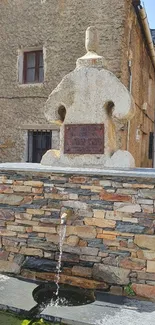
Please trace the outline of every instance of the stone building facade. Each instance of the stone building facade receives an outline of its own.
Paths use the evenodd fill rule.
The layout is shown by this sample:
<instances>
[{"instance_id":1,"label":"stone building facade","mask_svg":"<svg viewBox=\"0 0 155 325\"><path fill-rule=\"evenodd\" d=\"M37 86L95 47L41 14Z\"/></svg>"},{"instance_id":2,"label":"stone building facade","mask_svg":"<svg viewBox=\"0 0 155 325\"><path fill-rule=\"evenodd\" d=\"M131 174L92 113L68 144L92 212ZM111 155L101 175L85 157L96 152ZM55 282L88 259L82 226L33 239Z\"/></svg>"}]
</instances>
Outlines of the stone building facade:
<instances>
[{"instance_id":1,"label":"stone building facade","mask_svg":"<svg viewBox=\"0 0 155 325\"><path fill-rule=\"evenodd\" d=\"M99 53L106 58L106 67L116 75L133 94L136 104L136 116L130 123L126 124L122 122L117 125L120 137L120 148L130 150L136 161L136 166L152 167L152 156L149 152L149 140L154 128L154 105L155 101L153 89L155 85L155 79L154 66L148 49L147 42L137 10L131 0L99 0L96 5L95 0L44 0L21 0L9 0L0 2L0 28L1 32L0 41L0 117L1 125L0 148L0 161L34 161L39 160L41 155L50 147L58 148L59 124L47 123L44 114L44 105L51 92L66 74L74 69L76 60L85 53L84 42L84 34L87 27L95 24L99 32L100 38L100 46ZM39 58L39 51L43 57L44 76L41 75L42 68L41 61L42 57ZM33 80L33 71L37 82L27 82ZM29 57L30 51L33 57Z\"/></svg>"}]
</instances>

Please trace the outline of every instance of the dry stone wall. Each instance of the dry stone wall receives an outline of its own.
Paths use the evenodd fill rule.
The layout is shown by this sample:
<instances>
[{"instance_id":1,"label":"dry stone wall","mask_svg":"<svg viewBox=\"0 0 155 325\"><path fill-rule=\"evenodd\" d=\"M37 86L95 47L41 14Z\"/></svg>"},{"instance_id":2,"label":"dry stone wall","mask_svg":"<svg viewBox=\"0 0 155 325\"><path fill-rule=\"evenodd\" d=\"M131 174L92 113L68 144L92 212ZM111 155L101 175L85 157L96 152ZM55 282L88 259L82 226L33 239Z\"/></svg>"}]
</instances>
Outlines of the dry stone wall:
<instances>
[{"instance_id":1,"label":"dry stone wall","mask_svg":"<svg viewBox=\"0 0 155 325\"><path fill-rule=\"evenodd\" d=\"M96 288L110 290L115 293L123 293L124 287L132 283L132 289L139 295L155 299L155 206L155 190L154 179L149 178L106 176L90 175L92 176L37 172L30 172L0 171L0 272L33 279L54 281L59 254L59 242L60 214L69 208L72 212L72 216L67 221L67 229L62 258L62 272L60 276L60 282L88 288Z\"/></svg>"}]
</instances>

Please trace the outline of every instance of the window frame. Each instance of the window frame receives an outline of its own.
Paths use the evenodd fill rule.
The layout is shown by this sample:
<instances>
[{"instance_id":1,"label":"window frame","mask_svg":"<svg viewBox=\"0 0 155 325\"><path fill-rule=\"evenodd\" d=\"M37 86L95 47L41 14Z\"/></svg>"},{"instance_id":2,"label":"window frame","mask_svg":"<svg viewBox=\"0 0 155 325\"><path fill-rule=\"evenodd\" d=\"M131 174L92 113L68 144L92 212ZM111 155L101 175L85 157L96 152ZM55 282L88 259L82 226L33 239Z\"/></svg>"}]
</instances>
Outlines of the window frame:
<instances>
[{"instance_id":1,"label":"window frame","mask_svg":"<svg viewBox=\"0 0 155 325\"><path fill-rule=\"evenodd\" d=\"M27 162L37 163L36 154L42 151L42 157L48 150L52 149L52 130L44 130L40 129L38 130L34 130L30 129L32 130L28 130L27 148ZM50 146L47 146L47 147L44 153L44 149L41 145L41 148L36 148L35 143L37 136L41 136L43 138L43 137L47 135L48 133L50 141ZM43 139L41 141L42 144ZM39 161L38 163L40 163Z\"/></svg>"},{"instance_id":2,"label":"window frame","mask_svg":"<svg viewBox=\"0 0 155 325\"><path fill-rule=\"evenodd\" d=\"M23 54L23 82L24 84L28 84L43 83L44 79L44 60L42 65L39 64L40 55L41 53L43 58L43 50L32 50L30 51L24 51ZM28 54L32 54L31 53L35 54L35 67L32 69L35 69L35 81L27 81L28 62ZM43 80L41 81L39 81L39 69L42 68L43 68ZM29 69L31 69L30 67Z\"/></svg>"}]
</instances>

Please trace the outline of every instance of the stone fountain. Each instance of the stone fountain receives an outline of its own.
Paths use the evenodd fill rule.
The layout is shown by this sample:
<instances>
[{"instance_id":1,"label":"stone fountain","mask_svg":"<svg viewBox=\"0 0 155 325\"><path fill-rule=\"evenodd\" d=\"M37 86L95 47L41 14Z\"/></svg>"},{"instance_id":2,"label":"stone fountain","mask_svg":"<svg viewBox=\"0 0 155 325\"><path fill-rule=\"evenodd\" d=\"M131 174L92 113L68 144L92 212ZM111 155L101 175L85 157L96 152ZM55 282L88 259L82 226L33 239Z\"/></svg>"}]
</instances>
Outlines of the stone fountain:
<instances>
[{"instance_id":1,"label":"stone fountain","mask_svg":"<svg viewBox=\"0 0 155 325\"><path fill-rule=\"evenodd\" d=\"M102 168L111 167L134 167L135 163L131 154L127 151L120 150L118 142L118 133L116 130L116 123L129 120L134 116L135 108L134 101L130 93L115 75L106 69L105 59L97 54L98 48L98 35L95 27L89 27L86 32L86 38L85 42L87 54L77 60L76 66L75 70L65 76L61 82L48 98L45 109L45 115L48 121L56 124L60 123L60 146L59 150L49 150L43 157L41 163L44 165L74 167L98 167Z\"/></svg>"}]
</instances>

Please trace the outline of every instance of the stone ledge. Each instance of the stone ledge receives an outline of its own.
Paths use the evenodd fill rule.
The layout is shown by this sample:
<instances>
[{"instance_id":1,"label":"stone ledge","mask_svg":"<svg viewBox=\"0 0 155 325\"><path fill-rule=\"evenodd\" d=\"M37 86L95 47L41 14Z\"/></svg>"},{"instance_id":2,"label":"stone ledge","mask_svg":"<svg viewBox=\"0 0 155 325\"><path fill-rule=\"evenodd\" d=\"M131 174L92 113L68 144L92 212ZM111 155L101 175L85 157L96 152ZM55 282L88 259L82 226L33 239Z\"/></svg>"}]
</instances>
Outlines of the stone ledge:
<instances>
[{"instance_id":1,"label":"stone ledge","mask_svg":"<svg viewBox=\"0 0 155 325\"><path fill-rule=\"evenodd\" d=\"M122 177L151 178L155 178L155 169L153 168L135 168L131 169L125 168L124 169L118 168L112 168L114 169L107 168L101 169L103 168L98 168L94 167L90 168L81 168L75 167L77 168L63 166L65 167L59 167L45 166L40 164L34 163L1 163L0 166L0 171L7 171L28 172L34 172L39 173L37 172L50 173L60 173L69 174L90 175L106 176L113 177L111 176L117 177L121 176Z\"/></svg>"}]
</instances>

